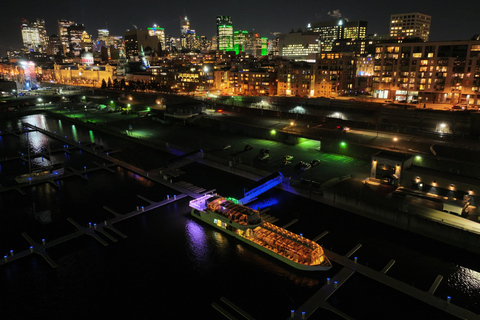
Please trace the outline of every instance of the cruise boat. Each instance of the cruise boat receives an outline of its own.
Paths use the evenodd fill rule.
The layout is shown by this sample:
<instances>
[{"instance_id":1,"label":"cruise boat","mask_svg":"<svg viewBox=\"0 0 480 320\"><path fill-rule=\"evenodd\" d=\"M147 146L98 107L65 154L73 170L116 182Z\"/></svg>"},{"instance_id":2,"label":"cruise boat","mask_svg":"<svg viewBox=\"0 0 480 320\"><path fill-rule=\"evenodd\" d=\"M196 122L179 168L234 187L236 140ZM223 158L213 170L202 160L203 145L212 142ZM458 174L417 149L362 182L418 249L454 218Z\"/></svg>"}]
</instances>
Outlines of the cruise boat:
<instances>
[{"instance_id":1,"label":"cruise boat","mask_svg":"<svg viewBox=\"0 0 480 320\"><path fill-rule=\"evenodd\" d=\"M325 254L322 247L313 241L262 220L258 211L240 204L235 199L222 197L215 194L206 194L203 197L190 201L191 215L221 230L287 264L298 269L308 271L324 271L329 270L332 266Z\"/></svg>"},{"instance_id":2,"label":"cruise boat","mask_svg":"<svg viewBox=\"0 0 480 320\"><path fill-rule=\"evenodd\" d=\"M19 183L27 183L42 180L55 178L64 174L64 168L62 164L58 164L54 165L37 170L33 171L32 172L15 177L16 182Z\"/></svg>"}]
</instances>

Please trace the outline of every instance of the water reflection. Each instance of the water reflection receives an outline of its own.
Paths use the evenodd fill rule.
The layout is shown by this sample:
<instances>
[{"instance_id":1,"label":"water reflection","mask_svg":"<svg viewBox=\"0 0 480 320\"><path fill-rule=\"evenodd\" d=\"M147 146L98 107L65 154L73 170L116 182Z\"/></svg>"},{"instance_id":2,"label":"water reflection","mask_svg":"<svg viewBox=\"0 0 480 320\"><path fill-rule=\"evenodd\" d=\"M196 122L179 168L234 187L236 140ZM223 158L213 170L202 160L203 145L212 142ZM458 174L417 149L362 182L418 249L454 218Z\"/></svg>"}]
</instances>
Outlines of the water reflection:
<instances>
[{"instance_id":1,"label":"water reflection","mask_svg":"<svg viewBox=\"0 0 480 320\"><path fill-rule=\"evenodd\" d=\"M92 130L89 130L89 134L90 142L93 143L95 142L94 134Z\"/></svg>"},{"instance_id":2,"label":"water reflection","mask_svg":"<svg viewBox=\"0 0 480 320\"><path fill-rule=\"evenodd\" d=\"M28 123L28 124L36 126L45 130L49 130L49 128L47 124L46 119L44 114L37 114L35 115L27 116L23 118L22 117L22 121Z\"/></svg>"},{"instance_id":3,"label":"water reflection","mask_svg":"<svg viewBox=\"0 0 480 320\"><path fill-rule=\"evenodd\" d=\"M480 273L471 269L466 268L461 266L457 266L457 270L448 278L448 282L449 286L453 287L466 294L471 295L475 294L476 295L480 295Z\"/></svg>"},{"instance_id":4,"label":"water reflection","mask_svg":"<svg viewBox=\"0 0 480 320\"><path fill-rule=\"evenodd\" d=\"M76 142L78 141L78 137L77 130L75 125L72 125L72 133L74 141Z\"/></svg>"},{"instance_id":5,"label":"water reflection","mask_svg":"<svg viewBox=\"0 0 480 320\"><path fill-rule=\"evenodd\" d=\"M209 250L207 241L207 237L204 230L201 226L192 220L188 220L186 224L186 235L188 247L196 260L202 264L206 264L208 260Z\"/></svg>"},{"instance_id":6,"label":"water reflection","mask_svg":"<svg viewBox=\"0 0 480 320\"><path fill-rule=\"evenodd\" d=\"M252 208L256 210L260 210L264 208L270 207L274 205L278 204L278 200L275 198L268 198L252 203L254 204L248 205Z\"/></svg>"}]
</instances>

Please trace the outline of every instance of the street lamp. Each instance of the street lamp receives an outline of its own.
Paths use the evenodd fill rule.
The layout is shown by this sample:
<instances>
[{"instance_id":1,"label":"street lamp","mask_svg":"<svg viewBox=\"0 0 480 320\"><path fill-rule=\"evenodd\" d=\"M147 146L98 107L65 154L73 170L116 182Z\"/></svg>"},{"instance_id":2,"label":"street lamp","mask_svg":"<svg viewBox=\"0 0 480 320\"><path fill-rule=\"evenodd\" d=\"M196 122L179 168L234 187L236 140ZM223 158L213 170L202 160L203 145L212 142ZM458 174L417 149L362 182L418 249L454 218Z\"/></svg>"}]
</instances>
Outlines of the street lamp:
<instances>
[{"instance_id":1,"label":"street lamp","mask_svg":"<svg viewBox=\"0 0 480 320\"><path fill-rule=\"evenodd\" d=\"M395 150L395 145L398 140L397 137L394 137L393 140L393 147Z\"/></svg>"}]
</instances>

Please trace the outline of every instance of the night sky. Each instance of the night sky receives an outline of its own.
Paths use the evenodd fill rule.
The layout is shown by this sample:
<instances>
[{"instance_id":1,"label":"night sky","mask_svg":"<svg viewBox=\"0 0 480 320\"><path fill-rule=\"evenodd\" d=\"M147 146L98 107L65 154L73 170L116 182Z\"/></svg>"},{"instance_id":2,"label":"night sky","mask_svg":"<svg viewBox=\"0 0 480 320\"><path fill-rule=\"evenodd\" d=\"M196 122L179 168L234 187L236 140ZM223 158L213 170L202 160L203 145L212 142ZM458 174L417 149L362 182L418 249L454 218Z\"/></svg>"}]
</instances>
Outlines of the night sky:
<instances>
[{"instance_id":1,"label":"night sky","mask_svg":"<svg viewBox=\"0 0 480 320\"><path fill-rule=\"evenodd\" d=\"M0 4L0 56L5 56L5 51L12 48L20 48L22 44L20 26L22 17L28 20L42 18L46 20L47 35L57 34L56 21L60 19L66 19L85 24L88 33L96 39L98 29L108 27L111 35L122 35L126 29L134 29L134 24L141 30L156 24L165 28L165 32L176 37L180 36L179 16L187 16L197 35L204 35L210 38L215 35L216 15L228 15L232 17L234 30L245 30L257 32L262 36L270 37L272 32L288 33L291 29L305 28L309 22L329 20L340 16L351 21L358 20L368 21L368 33L388 34L390 14L420 12L432 16L432 22L430 40L468 40L475 34L480 34L480 0L422 0L403 0L399 1L371 0L358 1L354 0L316 0L251 0L235 1L231 0L195 1L150 1L144 0L126 1L84 0L72 1L60 0L36 1L8 0Z\"/></svg>"}]
</instances>

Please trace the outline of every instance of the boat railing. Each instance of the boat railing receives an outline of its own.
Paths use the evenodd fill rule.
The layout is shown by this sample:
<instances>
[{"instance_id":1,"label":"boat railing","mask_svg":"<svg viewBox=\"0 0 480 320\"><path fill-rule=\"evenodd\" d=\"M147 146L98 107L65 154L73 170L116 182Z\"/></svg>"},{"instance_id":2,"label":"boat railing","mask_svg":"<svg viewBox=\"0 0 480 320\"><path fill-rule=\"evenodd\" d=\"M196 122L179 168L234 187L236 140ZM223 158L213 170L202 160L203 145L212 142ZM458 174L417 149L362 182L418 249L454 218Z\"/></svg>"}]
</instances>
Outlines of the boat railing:
<instances>
[{"instance_id":1,"label":"boat railing","mask_svg":"<svg viewBox=\"0 0 480 320\"><path fill-rule=\"evenodd\" d=\"M203 211L207 208L206 207L205 201L214 196L213 194L207 194L201 197L190 201L189 204L190 207L198 210Z\"/></svg>"}]
</instances>

